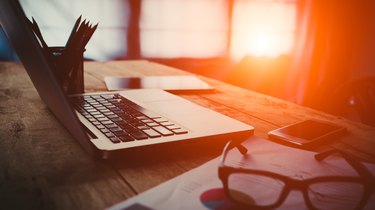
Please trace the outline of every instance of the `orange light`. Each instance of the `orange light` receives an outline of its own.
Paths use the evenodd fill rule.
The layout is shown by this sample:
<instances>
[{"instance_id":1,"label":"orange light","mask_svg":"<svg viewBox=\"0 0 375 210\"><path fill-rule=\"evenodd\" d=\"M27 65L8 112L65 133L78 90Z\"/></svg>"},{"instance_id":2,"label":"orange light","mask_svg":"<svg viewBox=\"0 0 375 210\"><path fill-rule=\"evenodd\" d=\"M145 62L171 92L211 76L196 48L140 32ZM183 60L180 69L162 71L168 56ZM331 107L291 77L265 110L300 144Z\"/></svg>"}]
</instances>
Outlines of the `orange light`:
<instances>
[{"instance_id":1,"label":"orange light","mask_svg":"<svg viewBox=\"0 0 375 210\"><path fill-rule=\"evenodd\" d=\"M289 54L293 48L294 42L294 37L296 13L296 5L291 1L286 2L282 0L266 1L262 0L246 1L235 1L232 24L232 43L231 54L234 60L240 60L244 55L261 56L276 57L283 54Z\"/></svg>"},{"instance_id":2,"label":"orange light","mask_svg":"<svg viewBox=\"0 0 375 210\"><path fill-rule=\"evenodd\" d=\"M248 46L246 46L249 53L255 55L255 56L270 55L272 54L272 38L269 34L265 33L261 33L263 34L257 34L256 36L250 37L249 38L249 42Z\"/></svg>"}]
</instances>

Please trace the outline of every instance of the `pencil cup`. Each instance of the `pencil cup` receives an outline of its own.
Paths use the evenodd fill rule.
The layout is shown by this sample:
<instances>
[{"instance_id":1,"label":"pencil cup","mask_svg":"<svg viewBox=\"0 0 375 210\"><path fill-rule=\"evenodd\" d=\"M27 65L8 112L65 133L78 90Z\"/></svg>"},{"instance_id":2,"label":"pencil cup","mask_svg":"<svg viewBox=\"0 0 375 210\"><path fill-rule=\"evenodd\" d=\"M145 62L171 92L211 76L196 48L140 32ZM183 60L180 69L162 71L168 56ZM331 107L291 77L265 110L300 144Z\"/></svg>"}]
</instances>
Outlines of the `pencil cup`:
<instances>
[{"instance_id":1,"label":"pencil cup","mask_svg":"<svg viewBox=\"0 0 375 210\"><path fill-rule=\"evenodd\" d=\"M49 47L48 49L47 56L53 68L56 77L64 91L68 95L75 94L84 93L84 74L83 70L84 60L83 54L85 50L79 51L68 50L64 47Z\"/></svg>"}]
</instances>

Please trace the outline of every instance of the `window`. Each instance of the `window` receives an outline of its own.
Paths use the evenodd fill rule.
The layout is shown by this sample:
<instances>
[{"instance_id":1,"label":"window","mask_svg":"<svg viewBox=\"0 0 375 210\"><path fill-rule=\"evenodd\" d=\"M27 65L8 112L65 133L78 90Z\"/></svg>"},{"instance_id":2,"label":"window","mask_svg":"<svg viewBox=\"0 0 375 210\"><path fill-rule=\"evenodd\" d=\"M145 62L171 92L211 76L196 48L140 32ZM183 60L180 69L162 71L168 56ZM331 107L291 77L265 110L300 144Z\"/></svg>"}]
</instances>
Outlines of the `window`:
<instances>
[{"instance_id":1,"label":"window","mask_svg":"<svg viewBox=\"0 0 375 210\"><path fill-rule=\"evenodd\" d=\"M255 56L267 56L274 57L283 54L287 54L291 53L294 44L294 40L296 16L296 2L292 0L235 0L233 8L232 28L231 47L231 57L236 60L241 59L244 55L249 54Z\"/></svg>"},{"instance_id":2,"label":"window","mask_svg":"<svg viewBox=\"0 0 375 210\"><path fill-rule=\"evenodd\" d=\"M274 56L290 53L294 45L296 10L296 0L161 0L141 0L140 8L131 8L130 0L20 0L28 17L33 16L37 21L48 44L52 46L63 46L77 17L81 15L94 23L99 22L99 27L90 41L85 52L86 57L98 60L108 60L120 58L130 58L130 52L136 51L134 58L140 57L151 58L203 58L230 57L237 61L247 54L258 56ZM140 16L133 25L129 30L129 21L135 16ZM135 43L136 49L132 49L131 43ZM133 33L132 30L140 30Z\"/></svg>"},{"instance_id":3,"label":"window","mask_svg":"<svg viewBox=\"0 0 375 210\"><path fill-rule=\"evenodd\" d=\"M85 19L93 23L99 22L99 26L86 48L85 57L100 60L108 60L117 58L125 54L127 48L126 44L129 13L128 0L112 0L108 1L100 0L20 0L22 6L28 18L34 17L38 23L45 40L49 46L64 46L68 38L76 19L81 15Z\"/></svg>"},{"instance_id":4,"label":"window","mask_svg":"<svg viewBox=\"0 0 375 210\"><path fill-rule=\"evenodd\" d=\"M227 6L227 1L223 0L143 0L141 7L140 33L141 47L141 52L142 56L149 57L167 58L174 57L190 57L194 58L217 57L226 55L227 44L228 17Z\"/></svg>"}]
</instances>

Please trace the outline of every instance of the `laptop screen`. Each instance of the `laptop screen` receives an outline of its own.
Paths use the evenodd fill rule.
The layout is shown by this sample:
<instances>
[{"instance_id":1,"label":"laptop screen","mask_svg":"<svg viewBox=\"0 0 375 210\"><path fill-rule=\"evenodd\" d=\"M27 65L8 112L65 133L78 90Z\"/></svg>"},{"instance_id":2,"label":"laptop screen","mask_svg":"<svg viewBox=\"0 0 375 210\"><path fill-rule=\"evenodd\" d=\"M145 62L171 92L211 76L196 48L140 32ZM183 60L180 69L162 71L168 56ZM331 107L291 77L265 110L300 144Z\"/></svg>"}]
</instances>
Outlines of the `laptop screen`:
<instances>
[{"instance_id":1,"label":"laptop screen","mask_svg":"<svg viewBox=\"0 0 375 210\"><path fill-rule=\"evenodd\" d=\"M20 4L17 0L0 0L0 23L6 34L8 39L18 55L41 98L48 107L59 120L79 142L84 148L90 152L94 152L94 148L90 143L87 135L82 128L78 119L75 113L70 106L68 101L49 64L43 54L42 50L29 25L28 20Z\"/></svg>"}]
</instances>

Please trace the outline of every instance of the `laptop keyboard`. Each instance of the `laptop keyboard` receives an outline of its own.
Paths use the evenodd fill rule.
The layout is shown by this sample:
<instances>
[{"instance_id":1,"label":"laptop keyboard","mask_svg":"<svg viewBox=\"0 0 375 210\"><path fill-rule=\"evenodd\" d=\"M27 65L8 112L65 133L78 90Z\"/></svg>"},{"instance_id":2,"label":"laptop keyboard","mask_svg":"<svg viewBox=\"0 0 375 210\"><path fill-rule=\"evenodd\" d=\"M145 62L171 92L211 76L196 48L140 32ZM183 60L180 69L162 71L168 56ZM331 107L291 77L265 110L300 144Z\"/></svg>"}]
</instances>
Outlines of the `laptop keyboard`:
<instances>
[{"instance_id":1,"label":"laptop keyboard","mask_svg":"<svg viewBox=\"0 0 375 210\"><path fill-rule=\"evenodd\" d=\"M163 117L151 112L118 94L101 94L103 95L81 96L72 97L71 100L76 110L80 113L98 129L114 143L126 142L138 140L143 140L166 136L179 135L188 133L188 131L173 123Z\"/></svg>"}]
</instances>

